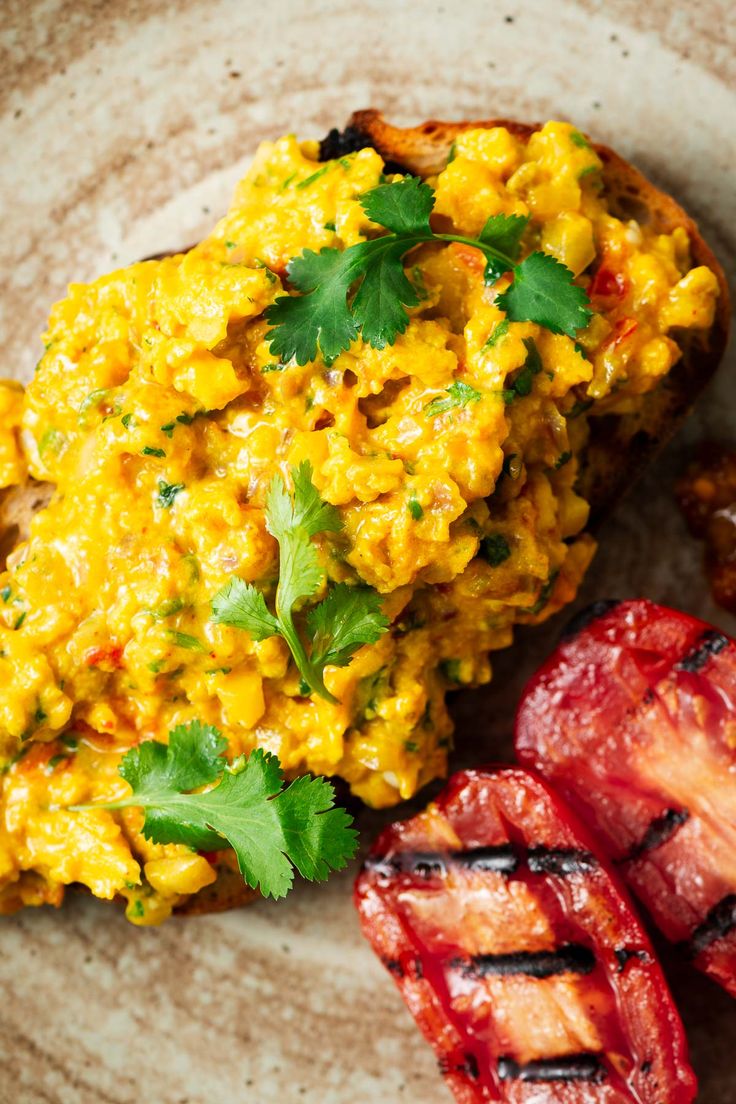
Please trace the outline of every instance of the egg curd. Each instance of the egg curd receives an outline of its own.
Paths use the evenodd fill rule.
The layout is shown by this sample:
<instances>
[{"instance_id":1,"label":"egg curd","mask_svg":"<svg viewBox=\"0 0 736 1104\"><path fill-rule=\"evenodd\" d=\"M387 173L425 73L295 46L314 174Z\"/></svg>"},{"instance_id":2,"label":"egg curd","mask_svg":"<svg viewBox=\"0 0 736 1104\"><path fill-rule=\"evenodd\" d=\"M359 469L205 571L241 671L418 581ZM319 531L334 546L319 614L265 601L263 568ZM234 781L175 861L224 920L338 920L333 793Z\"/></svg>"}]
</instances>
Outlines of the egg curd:
<instances>
[{"instance_id":1,"label":"egg curd","mask_svg":"<svg viewBox=\"0 0 736 1104\"><path fill-rule=\"evenodd\" d=\"M357 342L332 363L276 364L262 312L284 289L287 262L306 248L345 247L377 233L358 200L384 179L382 159L372 148L320 165L317 145L290 137L262 145L224 220L190 253L131 265L88 284L75 284L52 312L41 362L25 393L14 382L0 385L0 487L33 477L56 485L52 502L34 518L30 540L15 549L0 580L0 911L61 899L64 885L81 882L99 897L125 896L133 922L156 922L216 876L209 858L180 845L153 845L142 838L140 810L71 812L67 807L128 792L116 769L122 754L141 739L165 739L170 727L197 717L220 727L234 756L260 745L276 754L289 777L308 771L339 776L370 806L388 806L445 772L452 728L443 700L448 689L490 680L489 652L510 644L515 623L541 621L573 598L595 548L585 528L589 506L574 491L579 458L595 414L626 411L659 383L680 355L672 328L711 326L718 283L708 268L691 268L685 230L664 236L609 214L595 151L571 125L551 121L524 143L503 128L469 130L458 138L446 168L434 179L436 226L476 236L492 213L531 215L523 252L540 247L566 264L590 292L595 315L575 341L530 323L508 323L494 303L497 288L485 286L482 254L469 246L430 243L408 255L406 270L422 297L406 332L381 351ZM318 539L326 579L368 583L380 592L393 627L341 669L327 668L326 684L339 703L306 696L283 639L254 642L247 633L212 623L210 599L235 573L274 595L279 550L264 526L264 495L270 480L307 458L322 497L339 508L345 529ZM480 394L472 403L436 403L460 379ZM531 337L542 367L513 389L529 354Z\"/></svg>"}]
</instances>

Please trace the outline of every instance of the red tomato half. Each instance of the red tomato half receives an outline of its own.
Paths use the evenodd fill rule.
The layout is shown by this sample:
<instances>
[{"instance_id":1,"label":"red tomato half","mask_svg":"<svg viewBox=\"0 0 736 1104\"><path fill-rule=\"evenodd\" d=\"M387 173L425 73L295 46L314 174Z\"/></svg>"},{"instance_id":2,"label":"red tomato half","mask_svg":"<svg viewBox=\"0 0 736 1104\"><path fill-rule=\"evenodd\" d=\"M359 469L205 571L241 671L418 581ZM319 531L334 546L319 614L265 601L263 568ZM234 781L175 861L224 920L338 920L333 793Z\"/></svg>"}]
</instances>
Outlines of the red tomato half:
<instances>
[{"instance_id":1,"label":"red tomato half","mask_svg":"<svg viewBox=\"0 0 736 1104\"><path fill-rule=\"evenodd\" d=\"M526 688L517 716L516 749L521 763L538 768L592 828L668 939L684 944L696 964L736 996L736 644L711 626L684 614L642 600L600 604L587 613Z\"/></svg>"},{"instance_id":2,"label":"red tomato half","mask_svg":"<svg viewBox=\"0 0 736 1104\"><path fill-rule=\"evenodd\" d=\"M381 835L356 882L355 898L364 933L396 981L418 1025L435 1050L449 1086L460 1103L505 1102L512 1104L684 1104L694 1099L695 1087L682 1026L649 942L622 890L584 830L539 777L517 768L465 771L454 776L436 803L414 819L393 825Z\"/></svg>"}]
</instances>

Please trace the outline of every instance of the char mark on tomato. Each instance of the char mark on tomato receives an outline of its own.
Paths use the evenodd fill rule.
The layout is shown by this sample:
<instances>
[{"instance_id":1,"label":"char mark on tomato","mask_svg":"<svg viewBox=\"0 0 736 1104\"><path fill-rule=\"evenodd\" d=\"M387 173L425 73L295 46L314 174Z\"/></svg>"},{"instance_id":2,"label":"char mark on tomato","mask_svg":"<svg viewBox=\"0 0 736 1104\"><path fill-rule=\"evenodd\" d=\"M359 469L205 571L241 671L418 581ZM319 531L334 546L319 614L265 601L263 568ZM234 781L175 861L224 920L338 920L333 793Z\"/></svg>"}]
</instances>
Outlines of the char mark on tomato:
<instances>
[{"instance_id":1,"label":"char mark on tomato","mask_svg":"<svg viewBox=\"0 0 736 1104\"><path fill-rule=\"evenodd\" d=\"M379 856L368 856L363 867L384 877L391 877L400 873L414 875L427 879L446 876L452 866L478 872L492 872L509 875L513 874L523 867L536 874L554 874L562 876L585 873L596 865L597 861L590 851L579 849L532 846L528 850L509 844L495 846L473 847L462 851L444 852L426 852L412 851L400 852L389 857Z\"/></svg>"},{"instance_id":2,"label":"char mark on tomato","mask_svg":"<svg viewBox=\"0 0 736 1104\"><path fill-rule=\"evenodd\" d=\"M641 839L633 845L621 861L634 861L646 854L660 847L670 839L680 827L688 821L690 815L687 809L677 809L669 808L661 815L653 819Z\"/></svg>"},{"instance_id":3,"label":"char mark on tomato","mask_svg":"<svg viewBox=\"0 0 736 1104\"><path fill-rule=\"evenodd\" d=\"M674 669L694 673L699 672L713 656L717 655L728 647L729 642L728 638L716 630L706 630L695 647L684 656L680 661L675 664Z\"/></svg>"},{"instance_id":4,"label":"char mark on tomato","mask_svg":"<svg viewBox=\"0 0 736 1104\"><path fill-rule=\"evenodd\" d=\"M588 975L594 970L596 963L595 954L587 947L580 944L569 944L556 950L544 951L524 951L496 954L479 954L466 959L454 959L452 965L463 973L465 977L510 976L521 975L538 979L543 979L566 974Z\"/></svg>"},{"instance_id":5,"label":"char mark on tomato","mask_svg":"<svg viewBox=\"0 0 736 1104\"><path fill-rule=\"evenodd\" d=\"M597 865L597 861L592 852L583 849L561 848L547 848L538 846L529 848L527 855L527 866L532 873L558 875L582 874L592 869Z\"/></svg>"},{"instance_id":6,"label":"char mark on tomato","mask_svg":"<svg viewBox=\"0 0 736 1104\"><path fill-rule=\"evenodd\" d=\"M480 1070L478 1060L472 1052L468 1052L462 1055L462 1061L454 1064L450 1062L447 1058L442 1057L438 1059L438 1065L441 1072L444 1076L451 1074L461 1074L476 1082L480 1076Z\"/></svg>"},{"instance_id":7,"label":"char mark on tomato","mask_svg":"<svg viewBox=\"0 0 736 1104\"><path fill-rule=\"evenodd\" d=\"M628 947L624 947L615 948L614 954L618 965L619 972L623 972L631 961L638 961L646 964L651 962L651 956L648 951L641 948Z\"/></svg>"},{"instance_id":8,"label":"char mark on tomato","mask_svg":"<svg viewBox=\"0 0 736 1104\"><path fill-rule=\"evenodd\" d=\"M500 1057L498 1064L498 1074L501 1081L518 1080L524 1082L585 1082L597 1084L605 1080L607 1076L606 1068L598 1055L591 1053L582 1053L520 1064L510 1057Z\"/></svg>"},{"instance_id":9,"label":"char mark on tomato","mask_svg":"<svg viewBox=\"0 0 736 1104\"><path fill-rule=\"evenodd\" d=\"M696 928L687 944L687 952L692 957L696 957L710 947L717 941L729 935L736 930L736 894L729 894L711 909L703 923Z\"/></svg>"},{"instance_id":10,"label":"char mark on tomato","mask_svg":"<svg viewBox=\"0 0 736 1104\"><path fill-rule=\"evenodd\" d=\"M512 874L519 868L519 858L511 844L505 845L472 848L464 851L452 853L451 860L461 866L470 870Z\"/></svg>"}]
</instances>

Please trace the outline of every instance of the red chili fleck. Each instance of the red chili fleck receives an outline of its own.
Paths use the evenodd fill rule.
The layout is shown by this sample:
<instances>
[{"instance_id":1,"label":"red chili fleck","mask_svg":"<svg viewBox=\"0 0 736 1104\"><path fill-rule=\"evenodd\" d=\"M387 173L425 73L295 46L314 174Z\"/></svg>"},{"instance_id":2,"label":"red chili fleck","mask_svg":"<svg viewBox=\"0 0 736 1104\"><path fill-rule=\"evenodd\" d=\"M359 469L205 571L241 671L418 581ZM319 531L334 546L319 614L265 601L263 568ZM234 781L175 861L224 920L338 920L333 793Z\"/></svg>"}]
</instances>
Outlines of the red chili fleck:
<instances>
[{"instance_id":1,"label":"red chili fleck","mask_svg":"<svg viewBox=\"0 0 736 1104\"><path fill-rule=\"evenodd\" d=\"M610 349L620 344L634 334L638 327L638 322L634 319L629 317L625 317L618 320L615 325L613 330L603 344L602 348Z\"/></svg>"},{"instance_id":2,"label":"red chili fleck","mask_svg":"<svg viewBox=\"0 0 736 1104\"><path fill-rule=\"evenodd\" d=\"M118 668L122 667L123 648L121 644L95 648L88 653L85 660L87 667L96 667L100 666L104 663L108 664L113 668Z\"/></svg>"},{"instance_id":3,"label":"red chili fleck","mask_svg":"<svg viewBox=\"0 0 736 1104\"><path fill-rule=\"evenodd\" d=\"M609 268L605 263L600 266L591 283L588 294L592 297L607 299L615 298L619 299L623 297L628 289L628 283L622 272Z\"/></svg>"}]
</instances>

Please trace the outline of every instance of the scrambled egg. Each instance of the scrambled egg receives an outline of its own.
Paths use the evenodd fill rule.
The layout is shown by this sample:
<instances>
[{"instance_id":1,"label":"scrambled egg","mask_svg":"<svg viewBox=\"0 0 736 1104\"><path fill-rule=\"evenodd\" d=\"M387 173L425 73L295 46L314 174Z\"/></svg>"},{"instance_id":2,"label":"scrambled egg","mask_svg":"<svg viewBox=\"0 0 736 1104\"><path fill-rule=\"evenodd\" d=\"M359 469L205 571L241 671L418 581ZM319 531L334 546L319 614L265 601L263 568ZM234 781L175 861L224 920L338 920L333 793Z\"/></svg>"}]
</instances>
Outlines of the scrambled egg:
<instances>
[{"instance_id":1,"label":"scrambled egg","mask_svg":"<svg viewBox=\"0 0 736 1104\"><path fill-rule=\"evenodd\" d=\"M718 284L708 268L690 269L686 231L664 236L608 213L597 154L571 125L552 122L523 143L503 128L471 130L459 137L447 167L434 179L436 225L474 236L494 212L530 214L527 248L541 248L563 261L589 290L596 313L576 342L529 323L506 323L483 279L483 257L471 246L426 244L409 256L407 269L422 297L405 334L382 351L356 343L332 363L280 364L270 354L263 311L282 292L287 262L305 248L346 247L375 232L358 199L384 179L382 158L371 148L320 166L315 144L288 137L261 147L226 216L208 238L186 255L139 263L84 285L75 283L51 314L43 358L25 394L13 383L0 384L0 487L32 477L54 483L57 491L0 577L0 763L4 763L0 833L0 911L61 898L64 885L79 881L100 897L125 896L134 922L155 922L216 876L208 857L143 839L139 810L70 812L70 805L124 794L116 765L126 749L195 717L219 726L235 755L259 745L277 754L288 775L309 771L341 776L369 805L390 805L445 771L452 730L443 699L448 688L490 680L489 652L510 644L515 623L540 621L572 599L595 548L584 531L589 507L575 492L576 471L592 414L626 411L667 373L680 354L670 329L711 325ZM341 510L345 531L320 539L326 578L369 583L381 592L393 629L342 669L328 668L325 681L339 704L304 695L283 639L253 642L248 634L211 622L210 598L234 573L273 593L278 557L264 521L264 494L271 478L308 458L321 496ZM429 414L426 407L459 378L480 392L480 400ZM527 394L507 395L527 356L532 337L543 362Z\"/></svg>"}]
</instances>

